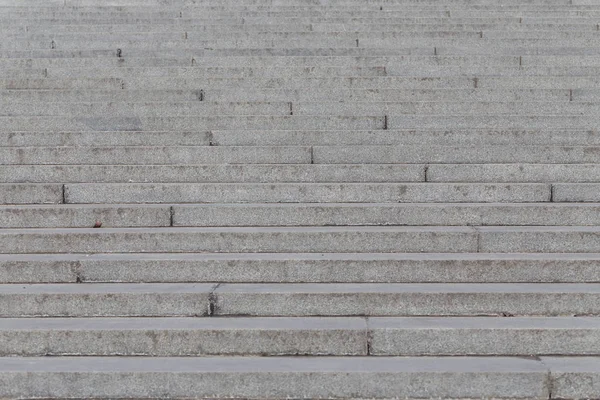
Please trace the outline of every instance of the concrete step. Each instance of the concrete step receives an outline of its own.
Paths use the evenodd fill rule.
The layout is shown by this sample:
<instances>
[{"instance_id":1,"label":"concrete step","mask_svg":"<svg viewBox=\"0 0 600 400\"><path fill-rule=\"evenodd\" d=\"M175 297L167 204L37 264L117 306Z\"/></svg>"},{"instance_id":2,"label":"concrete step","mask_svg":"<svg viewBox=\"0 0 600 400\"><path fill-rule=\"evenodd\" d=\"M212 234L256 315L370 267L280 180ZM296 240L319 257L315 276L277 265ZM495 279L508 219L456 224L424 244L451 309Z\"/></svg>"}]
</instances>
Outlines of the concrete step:
<instances>
[{"instance_id":1,"label":"concrete step","mask_svg":"<svg viewBox=\"0 0 600 400\"><path fill-rule=\"evenodd\" d=\"M500 129L513 130L517 129L540 130L544 129L557 130L573 129L578 130L590 130L597 125L596 116L590 115L585 117L569 115L541 115L537 114L523 115L506 114L502 115L441 115L392 115L387 117L387 129L440 129L444 127L451 130L474 129Z\"/></svg>"},{"instance_id":2,"label":"concrete step","mask_svg":"<svg viewBox=\"0 0 600 400\"><path fill-rule=\"evenodd\" d=\"M559 203L541 204L530 203L494 204L433 204L429 203L381 204L370 203L362 204L228 204L172 205L172 226L333 226L404 225L475 226L546 225L573 226L600 225L600 204ZM49 221L41 216L45 210L57 214L62 207L53 206L40 208L22 206L17 208L0 208L0 227L38 227L39 221ZM93 225L93 217L78 223L66 216L60 221L74 221L68 226L81 227ZM72 209L70 205L65 211L79 210L80 205ZM16 218L10 219L16 212L23 215ZM44 226L59 226L56 221ZM102 215L103 211L97 210L98 216ZM24 214L31 209L31 216ZM113 226L110 222L106 226Z\"/></svg>"},{"instance_id":3,"label":"concrete step","mask_svg":"<svg viewBox=\"0 0 600 400\"><path fill-rule=\"evenodd\" d=\"M383 11L378 3L364 4L276 4L214 4L187 4L181 5L181 9L187 13L197 14L201 12L207 13L230 14L237 14L244 11L252 15L261 13L271 15L282 13L288 14L292 11L308 13L317 12L329 14L333 10L338 10L346 12L363 11L365 15L371 15L373 11ZM151 14L168 12L171 8L157 5L122 5L118 7L101 5L89 5L84 7L65 4L61 7L49 7L45 4L32 7L2 7L0 13L4 15L12 15L16 17L27 17L39 15L35 12L44 11L48 15L73 15L112 14L117 15L141 13ZM494 5L473 4L471 10L494 11L512 11L519 10L524 11L539 10L543 12L548 11L596 10L598 6L579 4L574 5L568 4L555 5L543 4L529 5L506 4ZM446 4L436 8L433 3L417 4L401 4L387 3L386 11L410 10L431 11L442 10L459 11L464 9L454 4Z\"/></svg>"},{"instance_id":4,"label":"concrete step","mask_svg":"<svg viewBox=\"0 0 600 400\"><path fill-rule=\"evenodd\" d=\"M5 356L142 356L165 356L254 355L258 356L295 355L367 355L367 325L365 319L359 318L137 318L38 318L14 319L0 319L0 355ZM17 335L24 339L14 343Z\"/></svg>"},{"instance_id":5,"label":"concrete step","mask_svg":"<svg viewBox=\"0 0 600 400\"><path fill-rule=\"evenodd\" d=\"M178 62L179 65L186 63L185 67L178 67L166 66L149 69L134 67L126 68L122 62L120 67L90 68L79 70L63 68L32 68L24 69L8 68L2 69L3 76L14 80L44 78L54 79L81 78L117 78L137 82L136 78L157 79L166 77L171 69L171 75L181 78L205 80L209 79L228 78L235 79L252 77L257 78L286 79L291 78L364 77L412 77L416 76L427 77L451 77L459 75L466 75L487 76L495 74L503 76L535 77L540 76L563 76L584 77L597 75L600 70L600 66L596 65L583 66L561 65L554 66L538 65L529 65L521 66L517 57L517 62L507 66L482 65L476 62L459 63L447 65L422 65L418 63L407 65L388 64L384 66L351 66L327 67L299 66L295 68L289 67L276 67L262 66L239 68L209 67L197 66L195 59ZM207 71L214 68L213 72Z\"/></svg>"},{"instance_id":6,"label":"concrete step","mask_svg":"<svg viewBox=\"0 0 600 400\"><path fill-rule=\"evenodd\" d=\"M14 184L0 184L0 204L53 204L62 203L64 199L64 189L62 184L38 184L16 183Z\"/></svg>"},{"instance_id":7,"label":"concrete step","mask_svg":"<svg viewBox=\"0 0 600 400\"><path fill-rule=\"evenodd\" d=\"M282 116L216 116L196 117L192 116L180 117L141 117L131 116L127 117L87 116L83 115L75 118L55 117L0 117L0 130L4 132L19 131L44 131L48 132L67 131L144 131L199 131L215 129L256 129L279 130L296 130L300 129L315 130L346 129L353 130L385 129L385 116L379 116L296 116L292 115ZM591 124L593 120L586 118L583 124ZM569 122L575 118L564 117Z\"/></svg>"},{"instance_id":8,"label":"concrete step","mask_svg":"<svg viewBox=\"0 0 600 400\"><path fill-rule=\"evenodd\" d=\"M522 85L511 84L511 77L481 77L476 86L474 78L466 76L432 77L428 80L418 76L342 77L312 78L308 77L245 77L233 78L229 77L189 78L173 76L169 77L140 77L126 78L62 78L28 78L14 79L8 78L0 79L0 88L7 89L63 89L146 90L150 89L155 90L196 90L210 88L235 88L239 87L256 88L276 88L283 87L300 89L314 87L326 88L409 89L471 89L479 87L508 89L513 88L526 88L549 89L581 87L600 87L600 77L582 77L560 76L556 77L538 76L524 76L517 79Z\"/></svg>"},{"instance_id":9,"label":"concrete step","mask_svg":"<svg viewBox=\"0 0 600 400\"><path fill-rule=\"evenodd\" d=\"M352 146L275 146L269 147L255 146L136 146L76 147L72 146L50 147L0 147L0 165L91 165L134 165L239 164L369 164L414 164L430 163L475 164L494 163L590 164L600 162L600 146L505 146L501 145L479 146L477 152L463 145L459 146L418 146L412 145L386 146L356 145Z\"/></svg>"},{"instance_id":10,"label":"concrete step","mask_svg":"<svg viewBox=\"0 0 600 400\"><path fill-rule=\"evenodd\" d=\"M553 185L553 196L556 201L561 201L590 202L600 198L600 184L591 182L593 183L571 184L564 183Z\"/></svg>"},{"instance_id":11,"label":"concrete step","mask_svg":"<svg viewBox=\"0 0 600 400\"><path fill-rule=\"evenodd\" d=\"M569 57L530 57L508 56L479 56L475 55L463 56L437 56L431 53L420 55L364 57L354 56L243 56L237 58L226 57L194 58L194 65L190 65L193 54L177 56L169 55L168 57L157 55L152 58L152 53L136 56L129 54L125 57L116 57L116 50L110 54L110 58L11 58L0 59L0 67L4 69L51 69L61 71L85 70L89 69L100 70L113 69L118 72L117 67L127 70L140 68L154 70L162 68L186 67L187 70L218 68L225 70L236 68L259 70L264 67L279 68L297 68L301 66L319 68L329 68L334 71L333 67L343 68L358 67L380 67L388 65L400 66L405 65L421 65L425 67L433 67L443 65L450 66L493 65L495 61L501 66L534 65L540 64L545 66L557 65L562 66L598 66L598 57L591 56L582 57L581 63L575 64L564 59ZM543 59L548 61L541 63L537 59Z\"/></svg>"},{"instance_id":12,"label":"concrete step","mask_svg":"<svg viewBox=\"0 0 600 400\"><path fill-rule=\"evenodd\" d=\"M385 115L345 116L313 116L307 115L267 116L217 116L195 117L191 116L177 117L109 117L84 116L71 118L42 116L0 117L1 130L5 133L16 131L42 131L49 132L72 131L175 131L237 130L241 129L258 130L367 130L385 129L402 130L408 129L439 130L445 127L449 130L492 130L496 129L511 130L525 129L530 130L592 130L597 126L600 116L592 115L583 117L572 115L514 115L510 114L480 115L410 115Z\"/></svg>"},{"instance_id":13,"label":"concrete step","mask_svg":"<svg viewBox=\"0 0 600 400\"><path fill-rule=\"evenodd\" d=\"M256 183L215 184L177 183L100 183L96 184L84 183L65 184L64 193L64 203L82 204L155 203L320 203L361 203L370 202L393 203L412 203L416 202L441 203L504 202L508 203L523 202L551 202L551 185L534 183L524 184L507 184L483 183L479 184L441 183Z\"/></svg>"},{"instance_id":14,"label":"concrete step","mask_svg":"<svg viewBox=\"0 0 600 400\"><path fill-rule=\"evenodd\" d=\"M257 102L221 103L200 101L171 103L161 102L150 102L128 103L122 102L114 103L92 102L88 103L78 102L30 102L12 102L1 110L0 115L5 116L60 116L71 117L83 115L100 117L110 115L117 117L125 117L133 115L140 117L154 117L163 116L167 117L190 116L237 115L291 115L291 102L279 102L261 103ZM572 112L582 112L590 109L583 103L574 103L570 108L577 108Z\"/></svg>"},{"instance_id":15,"label":"concrete step","mask_svg":"<svg viewBox=\"0 0 600 400\"><path fill-rule=\"evenodd\" d=\"M597 182L600 165L596 164L433 164L428 166L426 181L433 182L539 182L564 183L574 183Z\"/></svg>"},{"instance_id":16,"label":"concrete step","mask_svg":"<svg viewBox=\"0 0 600 400\"><path fill-rule=\"evenodd\" d=\"M310 90L278 88L211 88L192 90L71 90L66 89L46 90L0 90L0 99L12 102L133 102L142 100L153 101L197 102L201 100L219 102L244 101L253 102L270 101L285 102L308 101L331 101L335 99L347 102L406 102L447 102L460 100L466 102L486 101L491 102L555 102L565 105L570 101L593 101L600 96L600 90L535 89L409 89L400 91L396 89L372 89L332 88L326 89L314 88Z\"/></svg>"},{"instance_id":17,"label":"concrete step","mask_svg":"<svg viewBox=\"0 0 600 400\"><path fill-rule=\"evenodd\" d=\"M430 44L426 46L374 48L357 47L343 48L250 48L246 49L224 48L201 48L195 47L184 49L164 49L160 50L128 48L126 52L127 57L143 57L156 58L162 56L168 58L175 57L179 58L184 57L188 59L192 56L196 60L202 57L217 57L246 56L252 57L275 56L319 56L338 57L342 56L363 57L420 55L432 56L437 55L452 55L456 56L479 55L497 55L514 56L518 54L525 56L595 56L600 54L599 48L586 44L558 44L552 41L552 44L539 44L517 47L508 44L501 46L473 46L469 47L451 46L435 46ZM63 50L54 49L20 50L0 50L0 56L4 58L19 58L23 59L40 58L106 57L117 58L115 49Z\"/></svg>"},{"instance_id":18,"label":"concrete step","mask_svg":"<svg viewBox=\"0 0 600 400\"><path fill-rule=\"evenodd\" d=\"M489 129L485 130L398 130L344 131L340 130L318 131L293 130L289 131L241 130L187 131L170 132L166 131L125 131L95 132L91 131L55 132L51 135L35 131L0 133L0 143L3 147L70 146L90 147L99 146L237 146L328 146L387 145L422 146L426 144L441 146L474 146L510 145L539 146L541 142L548 146L600 146L600 136L593 130L526 130L522 129L506 130Z\"/></svg>"},{"instance_id":19,"label":"concrete step","mask_svg":"<svg viewBox=\"0 0 600 400\"><path fill-rule=\"evenodd\" d=\"M181 23L177 20L165 20L151 24L146 23L89 25L85 24L66 24L42 25L38 24L24 25L11 25L0 27L0 32L6 33L8 38L27 35L31 39L41 39L50 37L57 34L80 33L97 33L124 34L145 32L149 33L176 32L220 32L224 33L239 32L335 32L343 31L360 32L430 31L436 29L443 31L476 32L504 29L511 32L557 31L566 32L582 32L597 31L597 25L594 21L568 22L563 21L539 23L525 19L520 24L518 19L508 18L501 22L494 19L488 23L486 19L468 18L454 18L450 21L443 18L399 18L396 23L382 24L357 23L345 24L330 24L324 23L302 24L205 24Z\"/></svg>"},{"instance_id":20,"label":"concrete step","mask_svg":"<svg viewBox=\"0 0 600 400\"><path fill-rule=\"evenodd\" d=\"M12 102L0 112L2 116L57 116L76 117L82 115L101 117L105 115L124 117L134 115L141 118L160 116L166 117L228 115L267 115L271 116L286 115L336 116L413 114L420 115L499 115L504 114L511 115L592 116L600 113L600 105L595 102L563 101L509 101L493 102L477 101L460 103L440 101L429 102L423 101L390 102L360 101L333 101L326 102L241 102L237 103L200 101L168 102L112 102L107 104L102 102ZM200 98L204 100L205 92L199 92Z\"/></svg>"},{"instance_id":21,"label":"concrete step","mask_svg":"<svg viewBox=\"0 0 600 400\"><path fill-rule=\"evenodd\" d=\"M402 190L398 184L402 182L423 182L425 178L425 166L417 164L366 164L362 165L294 164L244 164L238 165L212 164L187 164L185 165L22 165L0 166L0 182L11 183L29 182L34 183L148 183L152 182L175 183L163 187L163 194L157 192L158 198L172 190L181 191L181 195L189 199L206 189L205 199L215 196L236 196L235 191L239 190L237 197L249 202L252 196L271 198L278 193L282 196L282 200L296 196L318 199L319 194L323 195L323 199L336 196L336 190L342 196L351 196L359 190L357 185L353 190L353 185L339 186L338 183L394 183L390 187L376 185L372 187L382 195L387 191L391 197L394 190ZM539 189L539 195L550 188L546 185L524 185L522 191L523 195L530 189ZM302 192L312 187L319 192L314 194ZM142 194L144 184L131 190ZM289 183L287 185L267 186L266 183ZM223 183L246 183L242 185L217 185ZM73 186L69 196L74 195L77 189ZM218 184L196 186L201 182ZM92 185L87 190L101 187ZM332 186L319 184L336 183ZM302 183L307 185L296 185L290 183ZM265 185L256 185L251 183L262 183ZM159 191L160 185L155 187Z\"/></svg>"},{"instance_id":22,"label":"concrete step","mask_svg":"<svg viewBox=\"0 0 600 400\"><path fill-rule=\"evenodd\" d=\"M567 146L531 146L519 145L515 146L493 145L489 146L479 145L475 153L471 147L459 146L439 146L433 145L419 146L411 145L389 146L354 145L356 146L312 146L312 162L316 164L324 163L331 164L340 163L347 164L354 163L361 164L378 163L450 163L454 164L485 163L528 163L561 164L600 163L600 147L586 146L577 147Z\"/></svg>"},{"instance_id":23,"label":"concrete step","mask_svg":"<svg viewBox=\"0 0 600 400\"><path fill-rule=\"evenodd\" d=\"M598 314L597 306L598 286L593 284L392 284L339 284L335 285L319 284L263 284L225 284L218 287L213 293L215 315L405 315L551 315Z\"/></svg>"},{"instance_id":24,"label":"concrete step","mask_svg":"<svg viewBox=\"0 0 600 400\"><path fill-rule=\"evenodd\" d=\"M437 130L443 129L454 130L516 130L520 129L533 130L593 130L599 122L600 116L593 115L584 117L572 115L473 115L408 115L380 115L348 116L312 116L308 115L266 116L217 116L195 117L191 116L175 117L128 117L82 116L70 118L42 116L38 117L26 116L14 117L4 116L0 117L1 133L28 131L52 132L69 131L183 131L236 130L244 129L255 130L372 130L383 129L404 130L408 129Z\"/></svg>"},{"instance_id":25,"label":"concrete step","mask_svg":"<svg viewBox=\"0 0 600 400\"><path fill-rule=\"evenodd\" d=\"M97 50L105 50L118 48L122 49L125 57L129 54L130 50L180 50L210 48L216 50L232 50L236 51L250 49L270 49L279 50L286 53L291 50L314 50L324 48L340 49L359 48L371 50L379 50L388 55L399 54L393 51L397 46L432 47L438 45L443 48L459 47L463 46L476 54L486 54L487 49L498 47L503 48L528 47L593 47L596 39L591 31L589 37L570 39L528 38L491 39L481 38L481 32L443 32L443 35L423 35L417 31L403 37L353 39L344 37L334 37L316 38L310 37L272 38L246 38L236 39L225 36L221 39L190 41L183 38L176 40L154 43L143 40L105 40L87 41L83 40L41 41L22 40L18 42L4 42L0 48L1 52L28 51L35 53L41 50L54 49L65 51L75 51L82 48L86 48L90 51ZM306 19L294 22L307 23ZM452 54L447 52L442 52L438 54ZM461 38L467 35L471 37Z\"/></svg>"},{"instance_id":26,"label":"concrete step","mask_svg":"<svg viewBox=\"0 0 600 400\"><path fill-rule=\"evenodd\" d=\"M517 317L511 318L465 317L374 317L369 319L352 317L330 318L316 317L224 318L15 318L1 319L0 338L0 355L27 357L54 356L148 356L157 357L222 355L267 356L288 356L299 355L322 356L457 356L472 355L507 356L552 355L587 356L600 354L600 322L598 318L580 317Z\"/></svg>"},{"instance_id":27,"label":"concrete step","mask_svg":"<svg viewBox=\"0 0 600 400\"><path fill-rule=\"evenodd\" d=\"M479 316L483 315L548 316L596 315L599 311L600 286L596 284L493 284L489 283L473 284L270 284L166 284L80 284L0 285L0 303L2 307L1 317L98 317L209 316L434 316Z\"/></svg>"},{"instance_id":28,"label":"concrete step","mask_svg":"<svg viewBox=\"0 0 600 400\"><path fill-rule=\"evenodd\" d=\"M336 146L347 145L360 146L368 144L393 146L398 145L462 146L521 145L529 146L543 144L550 146L594 146L600 144L600 136L593 130L530 130L523 128L519 129L484 129L480 130L466 129L449 130L439 129L422 129L355 131L343 131L339 130L325 131L281 131L243 130L211 131L211 142L215 145L235 145L244 146L267 145L291 145ZM50 136L35 132L26 133L0 134L0 138L7 138L4 142L6 146L25 146L33 144L48 145L76 144L89 145L99 136L99 141L103 141L105 136L92 133L56 133ZM144 132L150 140L157 141L168 135L172 138L174 144L187 144L188 134ZM132 142L141 135L129 135L135 138L125 140L120 133L115 133L106 140L114 140L115 145Z\"/></svg>"},{"instance_id":29,"label":"concrete step","mask_svg":"<svg viewBox=\"0 0 600 400\"><path fill-rule=\"evenodd\" d=\"M310 204L223 204L167 205L84 205L0 206L0 228L75 228L94 227L98 222L103 227L155 227L178 226L186 227L253 226L398 226L488 226L534 225L587 226L600 225L600 204L560 203L537 204L533 203L493 204L442 204L420 203L390 204L364 203L360 204L336 203Z\"/></svg>"},{"instance_id":30,"label":"concrete step","mask_svg":"<svg viewBox=\"0 0 600 400\"><path fill-rule=\"evenodd\" d=\"M498 357L488 358L462 357L458 358L366 357L291 358L285 357L268 358L258 357L193 357L171 358L121 357L116 358L86 357L20 358L11 356L0 361L0 380L8 383L1 386L0 395L9 398L40 396L50 398L82 397L133 398L165 397L180 398L287 398L291 397L312 398L336 397L389 398L395 397L418 398L517 398L548 399L551 384L556 396L572 398L590 397L594 392L594 383L599 377L597 358L569 358L565 360L545 357L541 360ZM94 385L98 379L111 384ZM572 385L563 383L567 376Z\"/></svg>"},{"instance_id":31,"label":"concrete step","mask_svg":"<svg viewBox=\"0 0 600 400\"><path fill-rule=\"evenodd\" d=\"M149 228L102 228L3 229L0 233L3 243L2 253L95 253L192 252L250 252L254 253L333 252L383 253L416 252L560 253L600 253L600 226L484 226L478 227L444 226L344 227L179 227L155 229Z\"/></svg>"},{"instance_id":32,"label":"concrete step","mask_svg":"<svg viewBox=\"0 0 600 400\"><path fill-rule=\"evenodd\" d=\"M517 254L495 253L255 253L125 253L97 254L0 254L0 283L60 283L93 282L124 283L156 282L291 283L443 283L595 283L600 281L600 254L589 253Z\"/></svg>"},{"instance_id":33,"label":"concrete step","mask_svg":"<svg viewBox=\"0 0 600 400\"><path fill-rule=\"evenodd\" d=\"M122 164L131 165L150 164L154 165L169 164L177 165L194 164L310 164L313 159L310 147L290 146L261 147L255 146L166 146L160 147L138 146L72 147L20 147L16 149L12 147L0 147L0 165L21 164L41 165L52 164L64 165L99 164L117 165ZM592 153L594 148L588 148L587 152ZM594 156L584 159L590 162Z\"/></svg>"},{"instance_id":34,"label":"concrete step","mask_svg":"<svg viewBox=\"0 0 600 400\"><path fill-rule=\"evenodd\" d=\"M567 115L591 116L600 112L600 105L595 102L575 102L555 101L551 102L533 101L509 101L493 102L479 101L458 103L441 101L379 102L371 101L331 102L292 102L293 115L377 115L382 113L386 115L408 114L427 115L496 115L500 114L515 115Z\"/></svg>"},{"instance_id":35,"label":"concrete step","mask_svg":"<svg viewBox=\"0 0 600 400\"><path fill-rule=\"evenodd\" d=\"M162 227L171 226L171 207L164 205L137 205L133 206L123 205L110 206L102 205L59 205L45 206L36 205L34 206L0 206L0 228L22 228L37 227L41 228L64 227L94 227L98 222L104 227Z\"/></svg>"},{"instance_id":36,"label":"concrete step","mask_svg":"<svg viewBox=\"0 0 600 400\"><path fill-rule=\"evenodd\" d=\"M202 57L216 57L249 56L259 57L268 56L355 56L367 56L371 57L382 56L425 55L430 56L435 55L435 49L430 46L424 47L414 46L416 47L399 47L395 49L371 49L354 47L350 48L308 48L286 49L281 48L245 49L225 49L201 48L161 50L143 49L127 49L126 57L170 58L175 57L179 58L184 57L191 62L191 58L198 59ZM58 49L36 50L0 50L0 58L94 58L103 57L116 58L116 49L108 50L62 50ZM600 54L597 48L591 47L571 48L567 51L563 48L550 48L551 50L544 49L543 52L554 52L559 54L581 54L596 55ZM445 48L446 54L451 54L453 48ZM513 51L507 55L515 55ZM490 50L482 53L489 54ZM454 51L458 51L455 47Z\"/></svg>"},{"instance_id":37,"label":"concrete step","mask_svg":"<svg viewBox=\"0 0 600 400\"><path fill-rule=\"evenodd\" d=\"M191 228L179 227L158 229L148 228L101 228L4 229L0 231L3 245L0 252L4 254L11 253L104 253L183 252L249 252L253 253L328 252L471 252L478 251L478 232L468 227L281 227L271 228L246 227L223 228ZM565 252L593 252L596 233L591 226L585 234L573 228L554 233L548 229L540 228L540 233L515 230L513 236L527 236L529 240L517 246L536 246L535 238L539 236L547 237L560 236L566 241L555 245L557 249L571 250ZM575 234L585 237L578 243L572 243ZM509 242L505 249L497 252L509 252ZM506 234L512 234L510 228Z\"/></svg>"},{"instance_id":38,"label":"concrete step","mask_svg":"<svg viewBox=\"0 0 600 400\"><path fill-rule=\"evenodd\" d=\"M240 129L259 130L340 130L417 129L440 130L442 126L450 130L466 130L498 129L515 130L519 129L538 130L546 129L555 130L592 130L597 126L600 116L592 115L583 117L572 115L514 115L510 114L480 115L410 115L375 115L353 116L312 116L308 115L264 116L149 117L109 117L83 116L71 118L42 116L0 117L1 132L23 131L44 131L48 132L69 131L169 131L236 130Z\"/></svg>"},{"instance_id":39,"label":"concrete step","mask_svg":"<svg viewBox=\"0 0 600 400\"><path fill-rule=\"evenodd\" d=\"M79 147L108 146L205 146L210 145L210 132L206 131L152 132L128 131L96 132L54 132L51 136L44 132L27 131L21 132L0 133L0 145L9 147L19 146L75 146Z\"/></svg>"}]
</instances>

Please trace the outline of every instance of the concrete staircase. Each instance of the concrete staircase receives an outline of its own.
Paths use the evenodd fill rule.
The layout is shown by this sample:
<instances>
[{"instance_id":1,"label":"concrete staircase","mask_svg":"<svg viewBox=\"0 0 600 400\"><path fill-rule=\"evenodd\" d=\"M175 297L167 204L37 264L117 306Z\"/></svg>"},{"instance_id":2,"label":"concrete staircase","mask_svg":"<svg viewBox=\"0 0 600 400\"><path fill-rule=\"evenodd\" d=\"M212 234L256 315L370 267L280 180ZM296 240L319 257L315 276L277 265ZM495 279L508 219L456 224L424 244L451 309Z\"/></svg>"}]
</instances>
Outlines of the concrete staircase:
<instances>
[{"instance_id":1,"label":"concrete staircase","mask_svg":"<svg viewBox=\"0 0 600 400\"><path fill-rule=\"evenodd\" d=\"M0 398L500 398L561 399L600 398L600 2L585 0L0 0L0 177Z\"/></svg>"}]
</instances>

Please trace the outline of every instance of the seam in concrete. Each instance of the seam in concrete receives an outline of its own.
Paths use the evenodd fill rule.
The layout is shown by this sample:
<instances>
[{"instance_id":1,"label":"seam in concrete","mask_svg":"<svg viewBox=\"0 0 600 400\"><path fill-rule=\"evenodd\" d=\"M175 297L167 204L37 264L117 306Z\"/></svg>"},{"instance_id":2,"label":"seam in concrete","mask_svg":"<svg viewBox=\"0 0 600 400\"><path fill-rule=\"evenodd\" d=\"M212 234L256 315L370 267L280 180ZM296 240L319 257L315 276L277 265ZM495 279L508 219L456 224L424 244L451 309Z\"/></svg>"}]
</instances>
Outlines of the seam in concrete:
<instances>
[{"instance_id":1,"label":"seam in concrete","mask_svg":"<svg viewBox=\"0 0 600 400\"><path fill-rule=\"evenodd\" d=\"M83 282L82 275L82 270L81 262L79 261L74 261L72 265L71 270L74 276L74 282L77 283L81 283Z\"/></svg>"},{"instance_id":2,"label":"seam in concrete","mask_svg":"<svg viewBox=\"0 0 600 400\"><path fill-rule=\"evenodd\" d=\"M372 331L369 325L369 317L365 317L365 321L366 327L365 326L366 332L366 355L371 357L372 353L372 339L373 339L372 335Z\"/></svg>"},{"instance_id":3,"label":"seam in concrete","mask_svg":"<svg viewBox=\"0 0 600 400\"><path fill-rule=\"evenodd\" d=\"M62 186L62 202L63 204L67 204L66 197L66 186L64 183Z\"/></svg>"},{"instance_id":4,"label":"seam in concrete","mask_svg":"<svg viewBox=\"0 0 600 400\"><path fill-rule=\"evenodd\" d=\"M219 287L220 287L221 283L217 283L211 290L208 296L208 316L213 316L216 314L217 310L217 296L215 292Z\"/></svg>"},{"instance_id":5,"label":"seam in concrete","mask_svg":"<svg viewBox=\"0 0 600 400\"><path fill-rule=\"evenodd\" d=\"M569 101L573 101L573 90L571 89L569 89Z\"/></svg>"},{"instance_id":6,"label":"seam in concrete","mask_svg":"<svg viewBox=\"0 0 600 400\"><path fill-rule=\"evenodd\" d=\"M314 146L311 146L310 149L310 164L314 164Z\"/></svg>"},{"instance_id":7,"label":"seam in concrete","mask_svg":"<svg viewBox=\"0 0 600 400\"><path fill-rule=\"evenodd\" d=\"M478 88L478 79L476 76L474 79L473 77L474 84L474 88Z\"/></svg>"},{"instance_id":8,"label":"seam in concrete","mask_svg":"<svg viewBox=\"0 0 600 400\"><path fill-rule=\"evenodd\" d=\"M208 145L210 146L214 146L214 135L212 131L209 131L208 134Z\"/></svg>"},{"instance_id":9,"label":"seam in concrete","mask_svg":"<svg viewBox=\"0 0 600 400\"><path fill-rule=\"evenodd\" d=\"M291 102L289 102L290 114L291 115L293 115L293 103Z\"/></svg>"},{"instance_id":10,"label":"seam in concrete","mask_svg":"<svg viewBox=\"0 0 600 400\"><path fill-rule=\"evenodd\" d=\"M434 46L434 55L438 56L437 55L437 47Z\"/></svg>"},{"instance_id":11,"label":"seam in concrete","mask_svg":"<svg viewBox=\"0 0 600 400\"><path fill-rule=\"evenodd\" d=\"M388 117L386 114L384 117L384 125L383 129L386 130L388 130Z\"/></svg>"},{"instance_id":12,"label":"seam in concrete","mask_svg":"<svg viewBox=\"0 0 600 400\"><path fill-rule=\"evenodd\" d=\"M357 37L356 42L356 47L359 47L359 40Z\"/></svg>"},{"instance_id":13,"label":"seam in concrete","mask_svg":"<svg viewBox=\"0 0 600 400\"><path fill-rule=\"evenodd\" d=\"M481 251L481 233L478 227L472 226L471 227L476 234L477 241L476 252L476 253L480 253Z\"/></svg>"},{"instance_id":14,"label":"seam in concrete","mask_svg":"<svg viewBox=\"0 0 600 400\"><path fill-rule=\"evenodd\" d=\"M551 369L548 367L540 357L535 357L536 360L547 369L547 372L545 385L547 390L547 398L548 400L553 399L553 394L554 390L553 385L553 378Z\"/></svg>"},{"instance_id":15,"label":"seam in concrete","mask_svg":"<svg viewBox=\"0 0 600 400\"><path fill-rule=\"evenodd\" d=\"M550 196L549 200L550 202L554 202L554 192L555 188L554 184L550 184Z\"/></svg>"},{"instance_id":16,"label":"seam in concrete","mask_svg":"<svg viewBox=\"0 0 600 400\"><path fill-rule=\"evenodd\" d=\"M173 227L174 225L174 217L175 211L174 206L170 206L169 209L170 226Z\"/></svg>"},{"instance_id":17,"label":"seam in concrete","mask_svg":"<svg viewBox=\"0 0 600 400\"><path fill-rule=\"evenodd\" d=\"M429 165L427 165L429 164L425 165L424 170L424 182L428 182L428 175Z\"/></svg>"}]
</instances>

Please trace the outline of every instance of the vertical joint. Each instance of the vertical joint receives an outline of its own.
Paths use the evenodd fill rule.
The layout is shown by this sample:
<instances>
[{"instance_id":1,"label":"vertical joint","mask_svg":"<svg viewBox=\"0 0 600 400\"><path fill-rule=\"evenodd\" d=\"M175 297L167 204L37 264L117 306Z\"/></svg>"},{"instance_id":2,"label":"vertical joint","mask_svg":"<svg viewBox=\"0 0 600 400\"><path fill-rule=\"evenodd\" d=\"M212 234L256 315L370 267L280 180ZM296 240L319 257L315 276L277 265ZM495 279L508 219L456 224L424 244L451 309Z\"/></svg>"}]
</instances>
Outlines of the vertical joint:
<instances>
[{"instance_id":1,"label":"vertical joint","mask_svg":"<svg viewBox=\"0 0 600 400\"><path fill-rule=\"evenodd\" d=\"M429 177L428 176L429 165L425 165L424 170L424 182L428 182Z\"/></svg>"},{"instance_id":2,"label":"vertical joint","mask_svg":"<svg viewBox=\"0 0 600 400\"><path fill-rule=\"evenodd\" d=\"M367 356L371 356L373 354L372 347L372 341L373 337L371 329L369 327L369 321L367 317L366 324L367 322L366 342L366 350Z\"/></svg>"},{"instance_id":3,"label":"vertical joint","mask_svg":"<svg viewBox=\"0 0 600 400\"><path fill-rule=\"evenodd\" d=\"M385 115L384 118L384 124L383 128L384 130L388 130L388 115Z\"/></svg>"},{"instance_id":4,"label":"vertical joint","mask_svg":"<svg viewBox=\"0 0 600 400\"><path fill-rule=\"evenodd\" d=\"M217 296L215 292L219 287L222 283L218 283L211 291L208 296L208 308L207 312L208 316L214 316L217 312Z\"/></svg>"},{"instance_id":5,"label":"vertical joint","mask_svg":"<svg viewBox=\"0 0 600 400\"><path fill-rule=\"evenodd\" d=\"M170 206L169 210L170 226L173 227L174 225L174 215L175 213L174 206Z\"/></svg>"},{"instance_id":6,"label":"vertical joint","mask_svg":"<svg viewBox=\"0 0 600 400\"><path fill-rule=\"evenodd\" d=\"M476 76L474 79L473 77L474 87L474 88L478 88L478 79Z\"/></svg>"},{"instance_id":7,"label":"vertical joint","mask_svg":"<svg viewBox=\"0 0 600 400\"><path fill-rule=\"evenodd\" d=\"M65 204L67 203L66 198L66 186L64 183L62 186L62 203Z\"/></svg>"},{"instance_id":8,"label":"vertical joint","mask_svg":"<svg viewBox=\"0 0 600 400\"><path fill-rule=\"evenodd\" d=\"M314 164L314 146L311 146L310 149L310 163L313 164Z\"/></svg>"},{"instance_id":9,"label":"vertical joint","mask_svg":"<svg viewBox=\"0 0 600 400\"><path fill-rule=\"evenodd\" d=\"M573 101L573 90L571 89L569 89L569 101Z\"/></svg>"},{"instance_id":10,"label":"vertical joint","mask_svg":"<svg viewBox=\"0 0 600 400\"><path fill-rule=\"evenodd\" d=\"M293 115L293 103L291 102L289 102L290 114L291 115Z\"/></svg>"}]
</instances>

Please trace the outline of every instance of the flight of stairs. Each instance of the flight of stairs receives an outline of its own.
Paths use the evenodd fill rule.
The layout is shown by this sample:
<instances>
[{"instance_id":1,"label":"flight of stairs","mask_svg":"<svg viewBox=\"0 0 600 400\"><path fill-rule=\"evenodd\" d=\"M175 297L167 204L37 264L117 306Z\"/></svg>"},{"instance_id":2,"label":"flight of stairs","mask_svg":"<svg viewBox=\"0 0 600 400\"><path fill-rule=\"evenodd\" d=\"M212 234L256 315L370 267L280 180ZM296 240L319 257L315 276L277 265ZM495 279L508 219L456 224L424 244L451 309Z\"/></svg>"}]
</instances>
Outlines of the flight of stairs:
<instances>
[{"instance_id":1,"label":"flight of stairs","mask_svg":"<svg viewBox=\"0 0 600 400\"><path fill-rule=\"evenodd\" d=\"M0 0L0 269L0 398L500 398L561 399L600 398L600 17L598 0Z\"/></svg>"}]
</instances>

